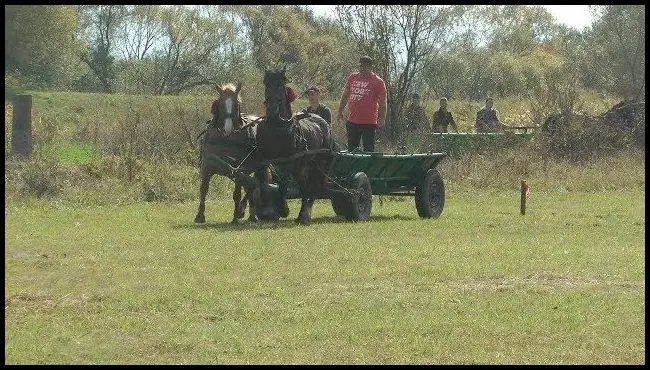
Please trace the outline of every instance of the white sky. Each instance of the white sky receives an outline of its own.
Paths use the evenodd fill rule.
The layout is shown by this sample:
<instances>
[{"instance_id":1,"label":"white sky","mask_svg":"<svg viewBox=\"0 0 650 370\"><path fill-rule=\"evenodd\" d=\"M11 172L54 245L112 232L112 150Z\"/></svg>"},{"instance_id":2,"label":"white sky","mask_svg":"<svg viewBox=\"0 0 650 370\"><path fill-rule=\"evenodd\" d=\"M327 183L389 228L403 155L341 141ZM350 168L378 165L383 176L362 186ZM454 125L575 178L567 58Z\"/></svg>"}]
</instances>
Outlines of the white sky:
<instances>
[{"instance_id":1,"label":"white sky","mask_svg":"<svg viewBox=\"0 0 650 370\"><path fill-rule=\"evenodd\" d=\"M592 21L592 15L588 5L543 5L555 18L558 23L561 23L581 31L586 27L591 25Z\"/></svg>"},{"instance_id":2,"label":"white sky","mask_svg":"<svg viewBox=\"0 0 650 370\"><path fill-rule=\"evenodd\" d=\"M561 23L581 31L592 23L592 16L588 5L543 5L555 18L558 23ZM334 5L310 5L316 15L324 15L329 16L333 14L333 9Z\"/></svg>"}]
</instances>

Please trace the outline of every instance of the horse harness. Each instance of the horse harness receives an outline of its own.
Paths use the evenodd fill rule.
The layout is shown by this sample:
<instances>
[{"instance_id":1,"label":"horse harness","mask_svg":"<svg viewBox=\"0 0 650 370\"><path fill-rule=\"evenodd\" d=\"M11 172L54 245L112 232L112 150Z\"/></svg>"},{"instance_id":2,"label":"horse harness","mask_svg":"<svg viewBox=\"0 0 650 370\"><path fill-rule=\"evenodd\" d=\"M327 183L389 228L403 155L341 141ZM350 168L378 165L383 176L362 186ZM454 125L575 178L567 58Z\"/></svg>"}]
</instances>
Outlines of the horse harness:
<instances>
[{"instance_id":1,"label":"horse harness","mask_svg":"<svg viewBox=\"0 0 650 370\"><path fill-rule=\"evenodd\" d=\"M301 150L308 151L309 149L307 140L304 135L303 132L300 128L300 120L312 116L308 113L299 113L294 116L292 120L291 128L291 132L294 134L294 138L295 142L294 144L297 150Z\"/></svg>"}]
</instances>

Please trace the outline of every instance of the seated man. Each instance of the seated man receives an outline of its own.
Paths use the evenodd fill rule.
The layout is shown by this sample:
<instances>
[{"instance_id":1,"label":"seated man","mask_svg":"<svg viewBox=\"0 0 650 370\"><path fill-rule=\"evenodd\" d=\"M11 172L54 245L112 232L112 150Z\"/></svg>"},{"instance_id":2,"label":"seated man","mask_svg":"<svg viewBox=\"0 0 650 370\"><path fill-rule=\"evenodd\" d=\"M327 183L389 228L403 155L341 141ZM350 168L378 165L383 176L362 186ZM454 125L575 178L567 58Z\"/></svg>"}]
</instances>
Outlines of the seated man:
<instances>
[{"instance_id":1,"label":"seated man","mask_svg":"<svg viewBox=\"0 0 650 370\"><path fill-rule=\"evenodd\" d=\"M424 132L429 126L429 122L423 107L421 106L420 101L420 97L418 93L414 93L410 104L406 111L405 119L406 127L409 131L414 132Z\"/></svg>"},{"instance_id":2,"label":"seated man","mask_svg":"<svg viewBox=\"0 0 650 370\"><path fill-rule=\"evenodd\" d=\"M500 131L501 124L500 124L498 116L498 112L493 106L493 100L490 96L486 100L485 106L477 112L475 127L476 132L479 133L496 132Z\"/></svg>"},{"instance_id":3,"label":"seated man","mask_svg":"<svg viewBox=\"0 0 650 370\"><path fill-rule=\"evenodd\" d=\"M433 132L438 133L444 133L448 132L448 126L452 125L451 126L456 133L458 132L457 126L453 117L451 113L447 109L447 98L444 97L440 99L440 106L439 110L434 113L432 120L432 126Z\"/></svg>"}]
</instances>

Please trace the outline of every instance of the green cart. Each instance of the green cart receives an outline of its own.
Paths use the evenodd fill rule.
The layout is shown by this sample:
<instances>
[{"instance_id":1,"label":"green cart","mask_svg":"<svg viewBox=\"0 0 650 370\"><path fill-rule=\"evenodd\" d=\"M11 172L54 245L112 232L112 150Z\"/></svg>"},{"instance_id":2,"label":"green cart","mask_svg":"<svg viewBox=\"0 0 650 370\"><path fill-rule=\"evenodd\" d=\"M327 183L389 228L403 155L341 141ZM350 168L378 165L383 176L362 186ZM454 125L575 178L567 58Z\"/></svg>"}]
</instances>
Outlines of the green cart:
<instances>
[{"instance_id":1,"label":"green cart","mask_svg":"<svg viewBox=\"0 0 650 370\"><path fill-rule=\"evenodd\" d=\"M436 167L441 160L446 157L447 153L405 154L387 154L376 152L334 152L327 150L315 150L299 153L298 156L332 155L333 159L328 175L330 181L326 184L325 191L319 198L330 199L335 213L352 221L364 221L370 218L372 206L372 195L414 196L417 214L423 218L438 218L444 209L445 194L444 181ZM281 180L276 184L270 184L271 188L276 190L286 199L300 199L301 195L295 183L288 176L281 176ZM269 162L275 164L282 161L298 159L294 156Z\"/></svg>"}]
</instances>

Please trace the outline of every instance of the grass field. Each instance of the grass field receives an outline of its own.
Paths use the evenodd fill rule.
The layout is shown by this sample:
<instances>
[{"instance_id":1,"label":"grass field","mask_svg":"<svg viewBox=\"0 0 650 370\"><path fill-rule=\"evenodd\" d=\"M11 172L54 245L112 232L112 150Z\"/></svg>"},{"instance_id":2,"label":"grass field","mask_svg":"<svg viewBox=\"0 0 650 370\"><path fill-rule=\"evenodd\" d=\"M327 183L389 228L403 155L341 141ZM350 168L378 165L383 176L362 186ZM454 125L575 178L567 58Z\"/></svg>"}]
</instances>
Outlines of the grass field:
<instances>
[{"instance_id":1,"label":"grass field","mask_svg":"<svg viewBox=\"0 0 650 370\"><path fill-rule=\"evenodd\" d=\"M87 206L62 200L5 199L5 364L96 364L244 364L425 364L487 363L492 364L645 364L645 190L581 192L532 192L525 217L520 215L518 191L457 191L450 189L441 218L424 220L417 217L412 198L374 198L371 221L352 224L334 217L329 202L322 200L315 204L313 224L307 228L293 223L299 204L292 200L290 219L276 223L229 225L233 207L229 200L208 202L205 226L193 225L196 202Z\"/></svg>"},{"instance_id":2,"label":"grass field","mask_svg":"<svg viewBox=\"0 0 650 370\"><path fill-rule=\"evenodd\" d=\"M223 176L212 177L204 225L194 225L199 185L195 144L209 114L210 96L159 97L50 92L35 92L32 114L34 153L28 161L10 158L12 107L5 103L5 363L10 364L475 364L640 364L645 363L645 149L605 150L583 162L548 156L534 139L524 145L447 157L439 166L447 189L445 209L440 219L418 219L412 198L374 197L371 221L353 224L335 217L328 200L317 201L311 227L294 224L300 204L292 200L290 219L274 223L232 225L232 182ZM520 99L503 99L496 104L505 123L530 124L530 103ZM472 117L483 102L449 101L462 131L469 131ZM528 178L532 191L525 217L519 214L519 180ZM615 100L592 96L585 108L596 115L606 111ZM411 135L406 142L411 153L430 143L425 135ZM260 112L253 95L244 98L247 112ZM344 137L343 125L332 126L336 137ZM438 107L435 101L426 106L430 113Z\"/></svg>"}]
</instances>

